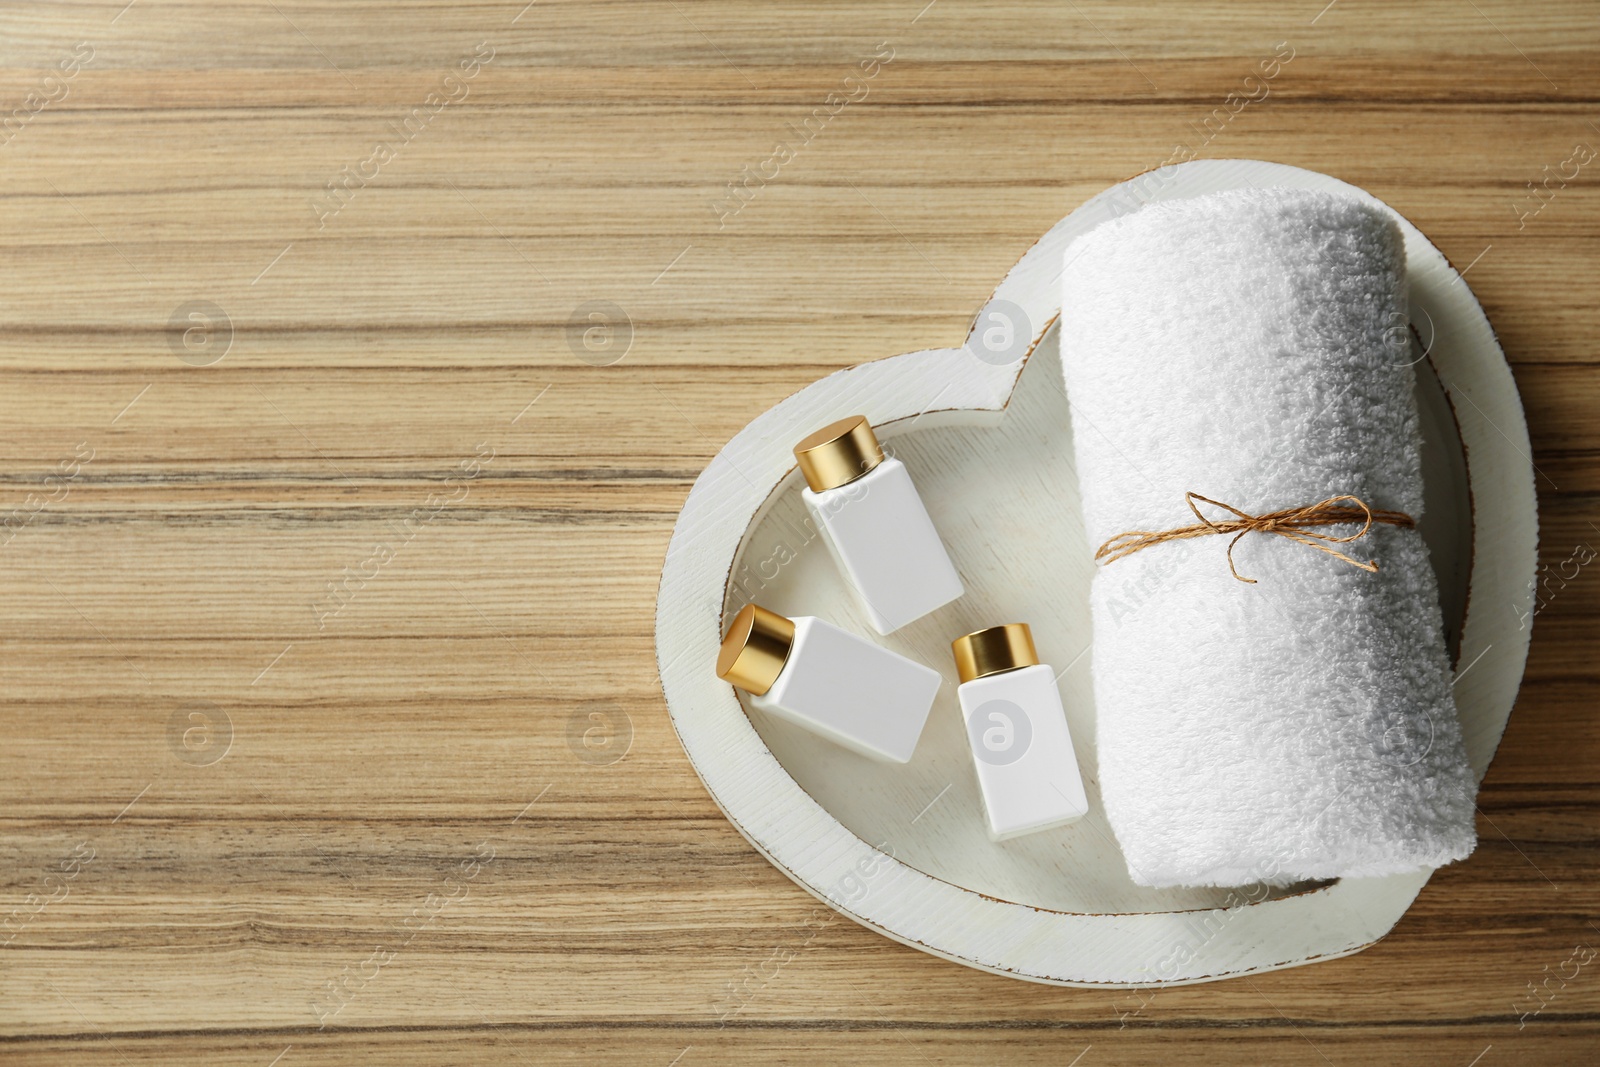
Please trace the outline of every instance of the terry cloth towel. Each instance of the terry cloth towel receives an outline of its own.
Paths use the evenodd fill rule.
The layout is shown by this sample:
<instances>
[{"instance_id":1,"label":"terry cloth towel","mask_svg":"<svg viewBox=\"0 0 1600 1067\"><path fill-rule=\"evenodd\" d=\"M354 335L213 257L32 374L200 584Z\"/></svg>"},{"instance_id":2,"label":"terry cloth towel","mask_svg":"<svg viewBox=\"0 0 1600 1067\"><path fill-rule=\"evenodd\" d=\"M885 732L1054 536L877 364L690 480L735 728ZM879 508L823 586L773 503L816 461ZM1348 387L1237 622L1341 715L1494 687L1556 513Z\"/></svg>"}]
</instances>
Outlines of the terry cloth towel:
<instances>
[{"instance_id":1,"label":"terry cloth towel","mask_svg":"<svg viewBox=\"0 0 1600 1067\"><path fill-rule=\"evenodd\" d=\"M1281 536L1249 532L1233 552L1242 583L1228 569L1229 534L1161 543L1097 568L1091 594L1100 784L1107 816L1136 883L1149 886L1232 886L1380 875L1442 865L1467 856L1474 846L1475 778L1466 760L1453 699L1435 576L1417 530L1376 524L1362 540L1332 547L1381 568L1374 574ZM1196 522L1184 498L1189 490L1256 515L1351 493L1369 506L1421 517L1420 442L1409 344L1403 238L1387 213L1351 198L1298 190L1252 189L1157 203L1097 227L1066 251L1061 346L1086 531L1091 548L1126 530L1163 531ZM1345 535L1359 528L1342 524L1319 531ZM1234 517L1202 503L1207 519Z\"/></svg>"}]
</instances>

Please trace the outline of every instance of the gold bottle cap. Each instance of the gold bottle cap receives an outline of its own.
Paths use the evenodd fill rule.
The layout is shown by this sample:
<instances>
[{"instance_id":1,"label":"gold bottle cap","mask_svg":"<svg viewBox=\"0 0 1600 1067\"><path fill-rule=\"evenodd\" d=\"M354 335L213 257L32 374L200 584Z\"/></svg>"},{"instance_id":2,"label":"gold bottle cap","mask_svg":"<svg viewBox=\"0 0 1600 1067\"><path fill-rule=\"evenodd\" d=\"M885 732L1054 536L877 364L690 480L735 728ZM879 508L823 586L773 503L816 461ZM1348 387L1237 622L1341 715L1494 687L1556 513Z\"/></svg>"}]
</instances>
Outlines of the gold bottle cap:
<instances>
[{"instance_id":1,"label":"gold bottle cap","mask_svg":"<svg viewBox=\"0 0 1600 1067\"><path fill-rule=\"evenodd\" d=\"M801 470L810 488L816 492L839 487L855 480L881 463L885 457L871 426L864 416L856 415L839 420L820 429L803 439L793 449Z\"/></svg>"},{"instance_id":2,"label":"gold bottle cap","mask_svg":"<svg viewBox=\"0 0 1600 1067\"><path fill-rule=\"evenodd\" d=\"M722 642L716 666L717 675L737 687L758 696L767 692L776 681L787 659L796 631L793 622L787 618L753 604L748 604L739 611Z\"/></svg>"},{"instance_id":3,"label":"gold bottle cap","mask_svg":"<svg viewBox=\"0 0 1600 1067\"><path fill-rule=\"evenodd\" d=\"M1027 623L1012 623L980 630L963 636L951 642L960 682L964 683L987 676L1034 665L1040 662Z\"/></svg>"}]
</instances>

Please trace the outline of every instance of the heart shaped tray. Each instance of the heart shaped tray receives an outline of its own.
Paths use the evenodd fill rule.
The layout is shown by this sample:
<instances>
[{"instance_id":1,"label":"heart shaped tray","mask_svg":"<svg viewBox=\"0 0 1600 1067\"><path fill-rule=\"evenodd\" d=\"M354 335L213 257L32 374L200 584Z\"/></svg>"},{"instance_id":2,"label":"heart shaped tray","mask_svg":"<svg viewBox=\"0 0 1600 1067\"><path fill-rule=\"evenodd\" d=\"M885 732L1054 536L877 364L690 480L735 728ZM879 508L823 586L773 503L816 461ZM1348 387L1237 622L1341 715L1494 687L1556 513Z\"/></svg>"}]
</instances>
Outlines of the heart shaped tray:
<instances>
[{"instance_id":1,"label":"heart shaped tray","mask_svg":"<svg viewBox=\"0 0 1600 1067\"><path fill-rule=\"evenodd\" d=\"M1134 886L1098 803L1086 592L1094 569L1081 525L1056 327L1063 256L1076 236L1143 203L1253 185L1337 190L1383 206L1367 193L1325 175L1257 160L1194 161L1146 173L1092 199L1050 230L1015 266L976 318L966 348L918 351L837 371L760 414L715 457L697 481L677 522L663 568L657 608L657 661L672 722L693 765L729 821L779 870L850 918L901 942L969 966L1054 985L1141 986L1208 981L1351 954L1383 937L1401 917L1432 871L1267 890L1156 890ZM873 633L804 515L791 445L817 426L857 412L873 421L888 449L906 461L966 584L966 596L881 641L947 677L912 762L902 766L874 763L745 705L712 671L721 634L732 613L749 600L788 615L816 615L866 635ZM1488 322L1462 278L1416 228L1397 216L1406 237L1427 499L1422 526L1435 567L1458 681L1455 692L1469 757L1481 779L1505 726L1523 672L1536 561L1535 494L1525 421L1512 377ZM1055 666L1091 804L1090 815L1074 825L1001 843L988 841L958 706L949 640L1000 621L1029 621L1043 659Z\"/></svg>"}]
</instances>

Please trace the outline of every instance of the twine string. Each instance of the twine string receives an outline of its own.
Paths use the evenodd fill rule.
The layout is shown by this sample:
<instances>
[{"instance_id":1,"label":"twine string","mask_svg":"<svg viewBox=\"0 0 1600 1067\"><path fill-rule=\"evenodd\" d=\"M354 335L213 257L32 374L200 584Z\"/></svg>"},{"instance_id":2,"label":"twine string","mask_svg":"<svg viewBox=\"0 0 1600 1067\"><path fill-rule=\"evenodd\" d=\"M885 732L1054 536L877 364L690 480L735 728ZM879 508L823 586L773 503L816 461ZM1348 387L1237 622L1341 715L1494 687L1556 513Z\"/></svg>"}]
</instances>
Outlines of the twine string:
<instances>
[{"instance_id":1,"label":"twine string","mask_svg":"<svg viewBox=\"0 0 1600 1067\"><path fill-rule=\"evenodd\" d=\"M1334 496L1308 506L1284 509L1253 516L1233 506L1192 492L1185 492L1185 500L1198 522L1164 531L1126 531L1110 538L1097 549L1094 560L1107 564L1159 543L1218 534L1234 534L1226 552L1231 573L1240 582L1255 584L1257 580L1241 576L1234 565L1233 549L1246 534L1259 533L1283 537L1333 556L1357 568L1374 573L1379 570L1376 560L1361 561L1330 546L1352 542L1364 537L1375 523L1413 529L1416 520L1404 512L1372 508L1353 495ZM1195 502L1200 501L1231 513L1235 518L1213 520L1204 516ZM1317 528L1360 522L1362 527L1354 533L1339 537Z\"/></svg>"}]
</instances>

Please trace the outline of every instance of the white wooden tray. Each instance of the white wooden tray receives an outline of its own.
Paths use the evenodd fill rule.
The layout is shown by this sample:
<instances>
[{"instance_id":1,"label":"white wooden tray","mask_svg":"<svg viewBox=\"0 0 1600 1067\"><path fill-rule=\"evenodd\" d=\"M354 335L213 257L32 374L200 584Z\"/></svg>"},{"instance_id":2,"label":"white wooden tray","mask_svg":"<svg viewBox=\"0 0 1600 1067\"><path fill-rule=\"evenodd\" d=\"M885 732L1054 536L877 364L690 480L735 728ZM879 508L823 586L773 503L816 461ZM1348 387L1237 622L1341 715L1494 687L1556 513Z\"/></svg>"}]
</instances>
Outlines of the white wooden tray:
<instances>
[{"instance_id":1,"label":"white wooden tray","mask_svg":"<svg viewBox=\"0 0 1600 1067\"><path fill-rule=\"evenodd\" d=\"M1259 161L1195 161L1148 173L1096 196L1050 230L1010 272L975 321L968 348L924 350L837 371L759 415L710 462L686 500L667 551L658 598L657 653L663 688L675 728L694 767L731 823L776 867L841 913L898 941L973 967L1050 984L1119 986L1192 983L1302 964L1360 951L1392 929L1432 872L1266 890L1153 890L1133 885L1099 806L1092 697L1087 673L1089 548L1084 542L1054 327L1063 254L1075 237L1138 203L1253 185L1328 189L1377 200L1326 175ZM966 596L882 641L948 677L912 762L902 767L871 762L746 706L712 670L724 620L749 599L785 614L814 614L868 635L872 632L803 515L791 445L815 427L856 412L867 416L910 469L967 584ZM1522 676L1536 558L1535 496L1526 426L1514 382L1488 322L1462 278L1416 228L1399 219L1407 239L1412 307L1424 428L1427 510L1422 526L1433 555L1457 667L1456 695L1470 758L1480 779L1495 751ZM1043 658L1056 667L1093 810L1074 826L998 844L988 841L955 697L949 640L981 626L1029 621ZM1013 350L1004 343L1006 323L1022 332Z\"/></svg>"}]
</instances>

